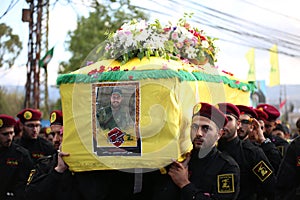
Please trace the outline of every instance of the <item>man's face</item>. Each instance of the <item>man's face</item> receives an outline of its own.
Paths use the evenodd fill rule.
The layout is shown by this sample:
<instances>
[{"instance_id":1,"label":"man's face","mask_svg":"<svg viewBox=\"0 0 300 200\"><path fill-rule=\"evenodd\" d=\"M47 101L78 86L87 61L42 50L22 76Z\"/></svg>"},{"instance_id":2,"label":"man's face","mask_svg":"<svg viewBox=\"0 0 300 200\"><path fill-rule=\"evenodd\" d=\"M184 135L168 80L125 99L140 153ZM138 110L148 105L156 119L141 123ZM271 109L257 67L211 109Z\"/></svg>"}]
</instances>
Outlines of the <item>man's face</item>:
<instances>
[{"instance_id":1,"label":"man's face","mask_svg":"<svg viewBox=\"0 0 300 200\"><path fill-rule=\"evenodd\" d=\"M54 124L50 126L51 130L51 133L54 135L53 140L53 144L56 150L58 150L62 142L63 138L63 126L55 124Z\"/></svg>"},{"instance_id":2,"label":"man's face","mask_svg":"<svg viewBox=\"0 0 300 200\"><path fill-rule=\"evenodd\" d=\"M213 147L220 136L218 128L214 122L207 118L202 116L194 116L192 120L191 131L191 140L195 149L204 149Z\"/></svg>"},{"instance_id":3,"label":"man's face","mask_svg":"<svg viewBox=\"0 0 300 200\"><path fill-rule=\"evenodd\" d=\"M276 122L274 121L266 121L265 124L265 133L268 135L270 135L272 131L276 126Z\"/></svg>"},{"instance_id":4,"label":"man's face","mask_svg":"<svg viewBox=\"0 0 300 200\"><path fill-rule=\"evenodd\" d=\"M225 125L223 129L223 133L222 138L226 140L227 141L229 141L233 139L236 135L236 134L238 127L238 122L236 118L231 115L229 115L227 114L226 116L228 120L227 124Z\"/></svg>"},{"instance_id":5,"label":"man's face","mask_svg":"<svg viewBox=\"0 0 300 200\"><path fill-rule=\"evenodd\" d=\"M23 126L23 137L30 139L37 139L38 136L41 128L41 122L38 120L34 121L29 121L24 123Z\"/></svg>"},{"instance_id":6,"label":"man's face","mask_svg":"<svg viewBox=\"0 0 300 200\"><path fill-rule=\"evenodd\" d=\"M119 108L121 104L122 98L119 94L115 93L114 92L111 96L111 106L113 109L117 109Z\"/></svg>"},{"instance_id":7,"label":"man's face","mask_svg":"<svg viewBox=\"0 0 300 200\"><path fill-rule=\"evenodd\" d=\"M241 115L240 116L240 126L238 130L238 137L239 135L240 139L244 139L246 137L250 134L251 134L252 128L252 120L249 115L243 114Z\"/></svg>"},{"instance_id":8,"label":"man's face","mask_svg":"<svg viewBox=\"0 0 300 200\"><path fill-rule=\"evenodd\" d=\"M14 128L12 127L5 127L0 129L0 147L10 147L13 139L14 133Z\"/></svg>"},{"instance_id":9,"label":"man's face","mask_svg":"<svg viewBox=\"0 0 300 200\"><path fill-rule=\"evenodd\" d=\"M272 130L272 135L275 136L282 137L280 138L285 139L285 135L284 132L283 132L280 130L274 130L273 132Z\"/></svg>"}]
</instances>

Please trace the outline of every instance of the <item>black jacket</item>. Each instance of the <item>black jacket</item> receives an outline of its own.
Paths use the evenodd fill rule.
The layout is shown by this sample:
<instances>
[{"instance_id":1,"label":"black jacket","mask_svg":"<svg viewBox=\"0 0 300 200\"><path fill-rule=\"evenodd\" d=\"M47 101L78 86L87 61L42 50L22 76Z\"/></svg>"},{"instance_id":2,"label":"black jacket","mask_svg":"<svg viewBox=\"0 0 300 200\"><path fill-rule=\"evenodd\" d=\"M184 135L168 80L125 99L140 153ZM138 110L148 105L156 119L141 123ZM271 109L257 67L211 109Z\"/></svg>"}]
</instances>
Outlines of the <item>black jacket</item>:
<instances>
[{"instance_id":1,"label":"black jacket","mask_svg":"<svg viewBox=\"0 0 300 200\"><path fill-rule=\"evenodd\" d=\"M276 194L276 199L285 200L296 200L300 199L300 194L298 193L298 189L300 186L300 137L297 137L292 141L288 147L285 155L282 161L277 175Z\"/></svg>"},{"instance_id":2,"label":"black jacket","mask_svg":"<svg viewBox=\"0 0 300 200\"><path fill-rule=\"evenodd\" d=\"M165 200L174 200L179 199L186 200L190 200L194 199L199 200L207 200L211 199L226 200L233 200L237 198L239 191L240 175L240 171L237 163L228 155L219 151L214 147L210 153L206 157L199 159L197 151L192 151L191 159L188 165L190 175L189 179L191 183L180 189L172 182L171 178L167 175L164 183L161 183L161 188L158 192L158 195L152 199Z\"/></svg>"},{"instance_id":3,"label":"black jacket","mask_svg":"<svg viewBox=\"0 0 300 200\"><path fill-rule=\"evenodd\" d=\"M24 148L16 144L12 143L11 147L5 148L0 148L0 200L11 199L23 199L24 190L29 173L33 166L33 161L31 160L29 152Z\"/></svg>"},{"instance_id":4,"label":"black jacket","mask_svg":"<svg viewBox=\"0 0 300 200\"><path fill-rule=\"evenodd\" d=\"M276 178L274 170L268 159L264 153L262 149L254 145L248 140L243 141L237 137L231 141L227 142L221 139L219 140L218 145L218 149L223 152L227 152L231 156L232 156L239 165L241 173L240 193L238 199L241 200L252 200L256 198L257 193L264 193L261 195L267 196L272 195L274 191L275 184Z\"/></svg>"}]
</instances>

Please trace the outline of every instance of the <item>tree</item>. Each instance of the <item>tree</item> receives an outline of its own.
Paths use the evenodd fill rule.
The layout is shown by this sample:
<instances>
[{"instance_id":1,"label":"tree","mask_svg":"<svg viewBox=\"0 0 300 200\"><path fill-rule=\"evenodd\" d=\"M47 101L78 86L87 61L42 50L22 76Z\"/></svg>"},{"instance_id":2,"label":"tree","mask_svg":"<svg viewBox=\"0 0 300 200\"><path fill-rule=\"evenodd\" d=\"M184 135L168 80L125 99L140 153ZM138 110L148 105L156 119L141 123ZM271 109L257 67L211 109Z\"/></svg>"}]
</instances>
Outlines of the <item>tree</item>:
<instances>
[{"instance_id":1,"label":"tree","mask_svg":"<svg viewBox=\"0 0 300 200\"><path fill-rule=\"evenodd\" d=\"M8 92L6 88L4 86L0 86L0 114L7 114L12 116L16 116L17 113L23 108L24 100L24 94L16 91L14 92Z\"/></svg>"},{"instance_id":2,"label":"tree","mask_svg":"<svg viewBox=\"0 0 300 200\"><path fill-rule=\"evenodd\" d=\"M12 33L12 28L3 23L1 23L0 26L0 67L5 67L3 66L11 67L13 64L15 60L19 55L22 49L22 44L19 39L19 36Z\"/></svg>"},{"instance_id":3,"label":"tree","mask_svg":"<svg viewBox=\"0 0 300 200\"><path fill-rule=\"evenodd\" d=\"M69 32L70 39L68 42L69 50L72 54L71 58L68 63L63 61L60 65L64 68L60 70L60 73L67 73L75 70L87 64L83 62L90 52L98 45L106 39L108 33L115 32L124 23L133 19L147 19L148 17L144 13L140 11L134 6L130 4L130 0L112 0L100 5L96 0L92 5L95 11L91 13L88 18L82 17L78 20L77 25L77 29L73 32Z\"/></svg>"}]
</instances>

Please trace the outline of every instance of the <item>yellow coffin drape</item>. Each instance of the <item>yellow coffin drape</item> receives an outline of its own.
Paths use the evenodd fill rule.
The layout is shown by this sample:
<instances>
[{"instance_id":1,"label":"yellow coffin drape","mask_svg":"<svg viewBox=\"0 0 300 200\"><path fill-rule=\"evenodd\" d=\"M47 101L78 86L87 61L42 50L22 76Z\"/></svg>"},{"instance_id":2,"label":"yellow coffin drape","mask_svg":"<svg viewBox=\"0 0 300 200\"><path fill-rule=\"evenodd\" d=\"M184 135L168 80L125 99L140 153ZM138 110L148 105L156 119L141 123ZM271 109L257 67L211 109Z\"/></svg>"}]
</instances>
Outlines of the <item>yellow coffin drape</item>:
<instances>
[{"instance_id":1,"label":"yellow coffin drape","mask_svg":"<svg viewBox=\"0 0 300 200\"><path fill-rule=\"evenodd\" d=\"M71 154L64 159L73 171L105 170L110 169L147 168L161 168L171 163L172 159L180 159L182 155L191 150L191 145L189 133L190 122L192 115L192 109L194 104L201 101L216 104L220 102L229 102L237 104L249 105L249 91L244 91L230 86L221 82L191 81L181 81L176 77L171 78L160 78L154 79L150 78L131 81L138 83L138 88L139 98L137 102L138 116L135 117L139 119L135 124L139 133L141 146L140 150L140 154L133 156L128 155L124 156L120 154L112 155L98 155L95 151L94 140L99 131L95 131L94 108L93 85L98 82L85 83L87 82L66 83L60 83L60 89L64 121L64 136L62 150ZM168 69L191 71L191 66L177 61L173 61L169 62L159 58L150 58L152 59L135 60L128 62L125 67L121 65L121 70L147 70L151 69L151 63L155 63L153 67L156 71L166 67L165 61ZM118 62L101 61L101 62L81 69L70 74L87 74L100 66L119 66ZM120 81L105 81L113 83L130 83L130 80Z\"/></svg>"}]
</instances>

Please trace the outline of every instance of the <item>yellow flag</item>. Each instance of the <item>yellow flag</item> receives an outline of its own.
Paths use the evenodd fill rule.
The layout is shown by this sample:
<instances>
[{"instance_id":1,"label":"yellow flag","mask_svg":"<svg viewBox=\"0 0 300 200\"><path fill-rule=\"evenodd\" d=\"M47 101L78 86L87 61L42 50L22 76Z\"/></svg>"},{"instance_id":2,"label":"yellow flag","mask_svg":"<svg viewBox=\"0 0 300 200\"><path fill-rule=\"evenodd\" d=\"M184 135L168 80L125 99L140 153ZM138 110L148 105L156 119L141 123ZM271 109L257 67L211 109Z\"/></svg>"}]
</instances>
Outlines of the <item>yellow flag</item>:
<instances>
[{"instance_id":1,"label":"yellow flag","mask_svg":"<svg viewBox=\"0 0 300 200\"><path fill-rule=\"evenodd\" d=\"M249 67L250 67L248 72L248 76L247 80L250 81L256 81L255 63L255 52L254 48L252 48L247 52L246 57L248 61L249 65Z\"/></svg>"},{"instance_id":2,"label":"yellow flag","mask_svg":"<svg viewBox=\"0 0 300 200\"><path fill-rule=\"evenodd\" d=\"M280 85L280 74L278 60L278 52L277 45L273 45L273 46L270 50L270 65L271 63L270 77L269 86L273 86Z\"/></svg>"}]
</instances>

